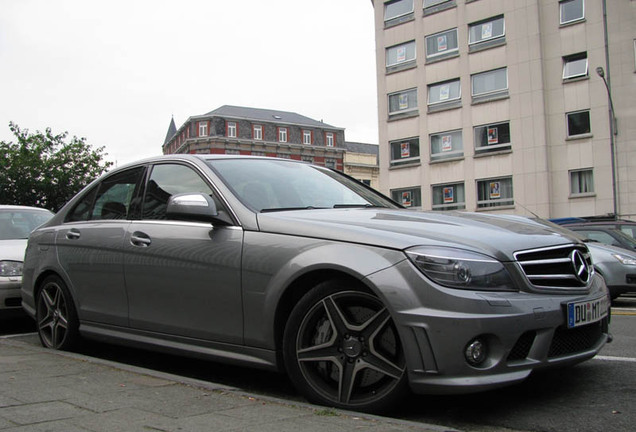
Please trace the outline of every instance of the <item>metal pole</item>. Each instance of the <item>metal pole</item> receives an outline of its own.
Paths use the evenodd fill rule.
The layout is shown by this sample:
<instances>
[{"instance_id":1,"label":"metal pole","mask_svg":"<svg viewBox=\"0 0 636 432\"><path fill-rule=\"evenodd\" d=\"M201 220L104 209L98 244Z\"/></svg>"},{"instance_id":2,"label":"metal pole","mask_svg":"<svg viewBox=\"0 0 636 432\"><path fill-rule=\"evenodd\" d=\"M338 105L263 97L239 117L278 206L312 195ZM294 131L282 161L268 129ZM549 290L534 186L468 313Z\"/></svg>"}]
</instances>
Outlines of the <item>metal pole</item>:
<instances>
[{"instance_id":1,"label":"metal pole","mask_svg":"<svg viewBox=\"0 0 636 432\"><path fill-rule=\"evenodd\" d=\"M610 74L609 63L609 44L607 26L607 5L606 0L602 0L603 14L603 19L605 46L605 51L607 75L607 79L606 80L604 68L598 66L596 69L597 74L602 78L607 91L609 102L610 143L611 166L613 201L613 210L614 218L618 219L619 213L617 183L616 162L615 141L614 137L618 134L616 119L611 92L609 72Z\"/></svg>"}]
</instances>

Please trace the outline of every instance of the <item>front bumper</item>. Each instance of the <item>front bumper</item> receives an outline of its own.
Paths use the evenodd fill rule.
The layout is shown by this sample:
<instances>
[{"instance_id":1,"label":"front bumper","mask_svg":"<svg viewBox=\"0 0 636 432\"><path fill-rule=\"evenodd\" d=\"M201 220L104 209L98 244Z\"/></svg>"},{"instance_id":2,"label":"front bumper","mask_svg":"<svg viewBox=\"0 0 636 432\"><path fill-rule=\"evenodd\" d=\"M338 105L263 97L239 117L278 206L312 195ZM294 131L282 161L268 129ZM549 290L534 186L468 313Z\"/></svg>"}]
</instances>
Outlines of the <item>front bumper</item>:
<instances>
[{"instance_id":1,"label":"front bumper","mask_svg":"<svg viewBox=\"0 0 636 432\"><path fill-rule=\"evenodd\" d=\"M591 324L571 329L567 328L566 303L604 298L609 309L608 291L601 277L595 277L587 294L512 292L481 292L446 288L436 285L427 279L406 260L397 265L370 276L368 281L377 288L391 309L403 343L411 388L417 393L436 394L465 393L490 389L522 381L535 369L578 363L596 355L607 341L609 316ZM477 366L469 364L464 353L468 345L478 338L486 344L487 358Z\"/></svg>"},{"instance_id":2,"label":"front bumper","mask_svg":"<svg viewBox=\"0 0 636 432\"><path fill-rule=\"evenodd\" d=\"M22 278L19 276L9 276L11 277L0 276L0 311L11 310L21 310L21 294L20 290Z\"/></svg>"}]
</instances>

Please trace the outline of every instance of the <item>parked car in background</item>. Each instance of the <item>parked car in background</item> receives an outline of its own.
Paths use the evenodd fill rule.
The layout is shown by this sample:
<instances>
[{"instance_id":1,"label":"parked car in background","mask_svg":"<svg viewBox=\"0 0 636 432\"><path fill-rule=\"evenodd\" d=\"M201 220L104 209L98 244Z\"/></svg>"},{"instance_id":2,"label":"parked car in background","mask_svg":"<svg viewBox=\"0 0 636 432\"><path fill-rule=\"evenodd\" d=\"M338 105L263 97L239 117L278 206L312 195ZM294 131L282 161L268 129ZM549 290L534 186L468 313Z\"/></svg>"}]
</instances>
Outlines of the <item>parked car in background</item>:
<instances>
[{"instance_id":1,"label":"parked car in background","mask_svg":"<svg viewBox=\"0 0 636 432\"><path fill-rule=\"evenodd\" d=\"M551 221L574 231L580 232L587 238L606 244L627 249L632 251L636 249L636 222L628 220L598 217L588 218L565 218L551 219Z\"/></svg>"},{"instance_id":2,"label":"parked car in background","mask_svg":"<svg viewBox=\"0 0 636 432\"><path fill-rule=\"evenodd\" d=\"M26 252L22 292L24 308L35 320L42 345L55 349L69 349L82 336L286 372L300 392L313 403L361 411L383 411L399 402L409 389L419 393L465 393L495 388L522 381L536 369L571 365L594 357L608 340L609 294L602 278L595 274L587 246L576 237L519 217L461 212L411 212L363 184L339 172L298 161L274 158L208 155L173 155L149 159L115 169L89 185L43 226L32 233Z\"/></svg>"},{"instance_id":3,"label":"parked car in background","mask_svg":"<svg viewBox=\"0 0 636 432\"><path fill-rule=\"evenodd\" d=\"M50 211L33 207L6 205L0 205L0 318L22 312L20 288L22 277L23 262L28 236L35 228L49 220L54 215Z\"/></svg>"},{"instance_id":4,"label":"parked car in background","mask_svg":"<svg viewBox=\"0 0 636 432\"><path fill-rule=\"evenodd\" d=\"M591 241L586 243L591 254L595 270L604 278L610 293L612 300L617 298L621 295L627 293L636 292L636 253L625 249L612 246L601 243Z\"/></svg>"}]
</instances>

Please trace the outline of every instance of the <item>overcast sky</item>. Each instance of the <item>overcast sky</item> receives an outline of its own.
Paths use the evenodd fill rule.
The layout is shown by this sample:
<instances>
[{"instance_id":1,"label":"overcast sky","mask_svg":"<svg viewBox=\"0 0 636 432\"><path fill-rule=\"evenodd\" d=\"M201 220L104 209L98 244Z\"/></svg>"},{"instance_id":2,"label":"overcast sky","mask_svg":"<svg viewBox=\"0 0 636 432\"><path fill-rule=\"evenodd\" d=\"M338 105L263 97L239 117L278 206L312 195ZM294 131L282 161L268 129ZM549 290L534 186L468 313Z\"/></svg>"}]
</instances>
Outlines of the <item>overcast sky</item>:
<instances>
[{"instance_id":1,"label":"overcast sky","mask_svg":"<svg viewBox=\"0 0 636 432\"><path fill-rule=\"evenodd\" d=\"M10 120L31 132L51 127L54 133L68 132L70 136L85 137L93 147L106 146L107 159L121 164L145 157L159 154L172 116L178 128L191 116L204 114L223 105L233 105L290 111L345 129L346 141L378 143L373 10L370 0L174 0L0 0L0 140L15 140L9 129Z\"/></svg>"}]
</instances>

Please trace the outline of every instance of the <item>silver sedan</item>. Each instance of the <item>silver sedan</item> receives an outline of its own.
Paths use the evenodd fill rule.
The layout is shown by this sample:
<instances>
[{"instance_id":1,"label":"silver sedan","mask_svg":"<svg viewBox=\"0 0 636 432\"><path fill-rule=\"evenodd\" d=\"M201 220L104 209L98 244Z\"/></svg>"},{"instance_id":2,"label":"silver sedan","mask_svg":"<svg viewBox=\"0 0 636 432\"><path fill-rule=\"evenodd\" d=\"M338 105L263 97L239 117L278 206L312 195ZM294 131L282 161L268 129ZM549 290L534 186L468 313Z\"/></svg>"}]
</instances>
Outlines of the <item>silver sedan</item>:
<instances>
[{"instance_id":1,"label":"silver sedan","mask_svg":"<svg viewBox=\"0 0 636 432\"><path fill-rule=\"evenodd\" d=\"M409 390L421 393L475 392L520 382L536 369L574 364L594 357L608 340L609 296L603 280L594 273L587 247L580 240L539 224L511 216L466 213L409 211L372 189L336 171L296 161L261 157L171 155L142 161L111 171L78 194L49 222L32 234L26 253L22 294L24 308L35 318L43 346L66 350L86 337L286 372L298 389L309 401L340 408L378 412L394 406Z\"/></svg>"}]
</instances>

